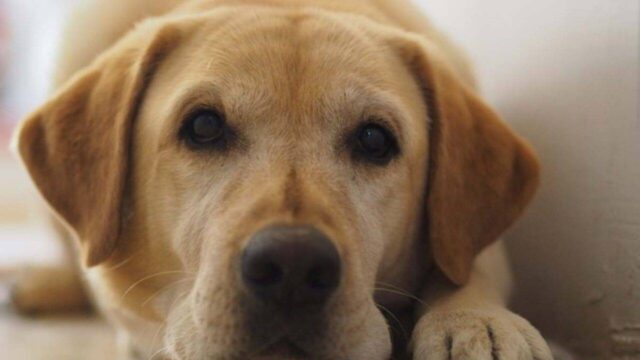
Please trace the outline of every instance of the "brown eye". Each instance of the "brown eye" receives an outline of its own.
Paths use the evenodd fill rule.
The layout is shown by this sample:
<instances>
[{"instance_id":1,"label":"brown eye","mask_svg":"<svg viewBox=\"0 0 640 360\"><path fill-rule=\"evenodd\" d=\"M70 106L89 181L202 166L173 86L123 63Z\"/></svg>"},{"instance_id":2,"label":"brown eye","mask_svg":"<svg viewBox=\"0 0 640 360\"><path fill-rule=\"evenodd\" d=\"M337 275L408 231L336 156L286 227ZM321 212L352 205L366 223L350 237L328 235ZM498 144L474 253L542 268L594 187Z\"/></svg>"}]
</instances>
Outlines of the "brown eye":
<instances>
[{"instance_id":1,"label":"brown eye","mask_svg":"<svg viewBox=\"0 0 640 360\"><path fill-rule=\"evenodd\" d=\"M394 137L388 130L381 126L373 123L369 123L361 127L357 133L357 143L356 154L368 161L381 165L386 164L398 151L396 139Z\"/></svg>"},{"instance_id":2,"label":"brown eye","mask_svg":"<svg viewBox=\"0 0 640 360\"><path fill-rule=\"evenodd\" d=\"M189 142L195 145L211 145L219 142L224 139L225 131L225 122L222 116L218 112L208 110L199 112L189 118L185 124L182 132Z\"/></svg>"}]
</instances>

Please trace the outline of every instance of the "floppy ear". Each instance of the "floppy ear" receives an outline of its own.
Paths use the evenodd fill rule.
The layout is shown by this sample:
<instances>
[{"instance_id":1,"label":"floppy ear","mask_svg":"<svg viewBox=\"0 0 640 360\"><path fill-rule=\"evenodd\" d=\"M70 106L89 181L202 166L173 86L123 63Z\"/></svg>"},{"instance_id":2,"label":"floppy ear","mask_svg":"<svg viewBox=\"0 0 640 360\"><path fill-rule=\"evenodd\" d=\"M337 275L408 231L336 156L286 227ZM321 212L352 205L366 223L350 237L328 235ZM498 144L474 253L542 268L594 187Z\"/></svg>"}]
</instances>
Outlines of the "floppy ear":
<instances>
[{"instance_id":1,"label":"floppy ear","mask_svg":"<svg viewBox=\"0 0 640 360\"><path fill-rule=\"evenodd\" d=\"M405 38L394 43L422 86L428 108L429 122L429 166L426 213L430 246L437 265L450 280L460 286L468 280L475 256L484 248L495 241L521 214L531 199L539 183L539 167L537 158L528 144L520 137L468 86L461 81L439 53L437 48L422 39Z\"/></svg>"},{"instance_id":2,"label":"floppy ear","mask_svg":"<svg viewBox=\"0 0 640 360\"><path fill-rule=\"evenodd\" d=\"M122 199L128 170L131 128L146 86L160 59L176 41L179 34L176 28L150 21L142 24L65 84L50 100L24 120L18 130L15 139L17 149L36 186L52 208L77 233L86 265L93 266L104 260L112 253L120 232Z\"/></svg>"}]
</instances>

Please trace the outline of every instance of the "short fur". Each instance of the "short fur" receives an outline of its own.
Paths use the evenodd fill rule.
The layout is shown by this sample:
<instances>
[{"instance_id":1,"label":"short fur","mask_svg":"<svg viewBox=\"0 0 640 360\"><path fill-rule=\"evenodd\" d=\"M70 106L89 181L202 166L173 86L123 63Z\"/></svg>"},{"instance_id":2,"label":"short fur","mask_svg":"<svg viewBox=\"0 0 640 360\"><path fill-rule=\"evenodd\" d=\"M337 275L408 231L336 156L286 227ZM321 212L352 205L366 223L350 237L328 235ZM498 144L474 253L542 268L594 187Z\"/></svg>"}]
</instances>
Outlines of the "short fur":
<instances>
[{"instance_id":1,"label":"short fur","mask_svg":"<svg viewBox=\"0 0 640 360\"><path fill-rule=\"evenodd\" d=\"M383 313L400 314L416 308L411 342L397 341L393 356L408 354L414 359L552 359L545 342L529 323L504 308L509 291L509 270L498 237L521 215L538 185L538 162L531 148L503 122L475 91L473 76L465 58L407 2L386 0L252 0L130 1L97 1L77 15L77 23L104 21L87 30L89 48L76 39L67 43L57 79L63 84L50 100L23 122L16 136L18 151L40 192L63 223L76 235L93 296L101 309L129 341L126 356L178 359L265 359L277 356L270 349L292 324L247 324L247 310L235 271L240 252L252 234L270 224L311 224L331 237L341 256L345 275L326 308L323 335L307 336L315 324L303 324L287 338L313 359L388 359L392 354L391 336ZM200 107L220 108L239 135L226 153L196 152L184 145L177 135L185 115ZM343 144L346 134L371 117L382 121L396 133L402 153L386 167L373 167L354 161ZM29 291L18 285L16 301L29 304Z\"/></svg>"}]
</instances>

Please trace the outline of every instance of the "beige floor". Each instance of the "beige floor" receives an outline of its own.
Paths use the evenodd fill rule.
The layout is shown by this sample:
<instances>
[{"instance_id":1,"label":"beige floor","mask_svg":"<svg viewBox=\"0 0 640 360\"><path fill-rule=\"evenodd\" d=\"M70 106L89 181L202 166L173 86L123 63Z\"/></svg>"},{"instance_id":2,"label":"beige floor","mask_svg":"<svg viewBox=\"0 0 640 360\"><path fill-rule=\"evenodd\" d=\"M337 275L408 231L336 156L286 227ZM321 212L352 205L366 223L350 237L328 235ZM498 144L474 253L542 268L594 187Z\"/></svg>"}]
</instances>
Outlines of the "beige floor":
<instances>
[{"instance_id":1,"label":"beige floor","mask_svg":"<svg viewBox=\"0 0 640 360\"><path fill-rule=\"evenodd\" d=\"M11 158L0 152L0 360L114 360L115 342L113 331L105 322L94 317L79 315L73 315L46 317L22 317L13 312L8 300L10 277L7 272L23 263L44 263L54 261L59 257L60 251L46 229L27 215L34 207L35 197L24 174Z\"/></svg>"},{"instance_id":2,"label":"beige floor","mask_svg":"<svg viewBox=\"0 0 640 360\"><path fill-rule=\"evenodd\" d=\"M74 315L28 318L19 316L14 313L6 300L4 295L0 305L0 359L19 360L113 360L115 355L115 338L113 332L109 326L101 320L94 317L83 315ZM1 290L6 296L6 288Z\"/></svg>"}]
</instances>

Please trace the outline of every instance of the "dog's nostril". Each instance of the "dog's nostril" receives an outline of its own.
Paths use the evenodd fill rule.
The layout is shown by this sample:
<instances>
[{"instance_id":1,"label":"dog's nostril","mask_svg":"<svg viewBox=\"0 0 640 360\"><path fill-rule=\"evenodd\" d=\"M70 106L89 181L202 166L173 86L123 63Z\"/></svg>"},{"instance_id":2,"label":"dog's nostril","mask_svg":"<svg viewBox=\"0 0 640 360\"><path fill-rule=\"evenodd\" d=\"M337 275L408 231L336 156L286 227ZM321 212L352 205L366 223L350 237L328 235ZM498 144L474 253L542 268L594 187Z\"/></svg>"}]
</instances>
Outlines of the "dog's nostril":
<instances>
[{"instance_id":1,"label":"dog's nostril","mask_svg":"<svg viewBox=\"0 0 640 360\"><path fill-rule=\"evenodd\" d=\"M310 305L320 305L324 303L338 286L340 280L341 266L340 257L336 248L326 236L312 227L297 227L276 226L259 231L252 237L243 252L241 261L242 277L247 289L260 300L267 303L283 307Z\"/></svg>"},{"instance_id":2,"label":"dog's nostril","mask_svg":"<svg viewBox=\"0 0 640 360\"><path fill-rule=\"evenodd\" d=\"M311 269L307 275L306 280L307 285L315 289L321 290L326 289L332 289L337 286L338 281L338 277L337 266L330 265L328 266L317 266Z\"/></svg>"},{"instance_id":3,"label":"dog's nostril","mask_svg":"<svg viewBox=\"0 0 640 360\"><path fill-rule=\"evenodd\" d=\"M272 285L277 283L281 281L283 277L283 273L281 268L273 262L264 262L266 263L257 264L251 269L245 272L246 274L246 278L251 282L258 285L265 286Z\"/></svg>"}]
</instances>

